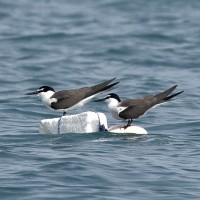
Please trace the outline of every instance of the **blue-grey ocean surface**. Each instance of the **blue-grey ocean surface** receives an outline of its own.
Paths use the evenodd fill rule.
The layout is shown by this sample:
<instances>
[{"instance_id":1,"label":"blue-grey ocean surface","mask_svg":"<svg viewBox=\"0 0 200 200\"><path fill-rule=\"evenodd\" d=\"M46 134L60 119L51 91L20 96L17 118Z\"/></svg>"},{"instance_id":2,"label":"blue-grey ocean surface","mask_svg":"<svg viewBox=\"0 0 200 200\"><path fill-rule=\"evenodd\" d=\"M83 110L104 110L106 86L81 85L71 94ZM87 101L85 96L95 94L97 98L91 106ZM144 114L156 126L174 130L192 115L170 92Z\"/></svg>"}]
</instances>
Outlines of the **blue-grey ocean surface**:
<instances>
[{"instance_id":1,"label":"blue-grey ocean surface","mask_svg":"<svg viewBox=\"0 0 200 200\"><path fill-rule=\"evenodd\" d=\"M84 199L99 200L103 199L116 200L132 199L141 200L169 200L200 199L200 55L200 0L103 0L99 1L89 0L16 0L0 0L0 118L1 122L0 131L0 198L4 200L47 200ZM140 97L144 95L155 94L177 84L177 91L185 91L172 102L153 109L144 116L138 119L134 123L145 128L148 132L148 136L140 136L105 133L82 134L46 135L39 134L39 124L41 119L57 117L61 114L45 108L37 97L24 95L43 85L53 86L56 90L82 87L98 83L116 76L120 84L113 91L119 94L122 99ZM108 119L109 125L123 123L112 118L105 103L97 103L91 102L81 108L69 112L72 114L87 111L104 112Z\"/></svg>"}]
</instances>

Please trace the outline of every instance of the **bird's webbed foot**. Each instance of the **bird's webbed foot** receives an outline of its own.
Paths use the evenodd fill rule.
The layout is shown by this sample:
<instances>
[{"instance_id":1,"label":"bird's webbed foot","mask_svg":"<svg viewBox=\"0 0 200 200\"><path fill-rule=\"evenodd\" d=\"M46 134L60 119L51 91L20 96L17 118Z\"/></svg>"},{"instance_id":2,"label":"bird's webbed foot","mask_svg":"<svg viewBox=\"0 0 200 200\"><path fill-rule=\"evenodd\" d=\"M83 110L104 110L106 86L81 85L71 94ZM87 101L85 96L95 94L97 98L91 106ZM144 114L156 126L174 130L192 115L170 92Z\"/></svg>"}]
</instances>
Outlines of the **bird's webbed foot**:
<instances>
[{"instance_id":1,"label":"bird's webbed foot","mask_svg":"<svg viewBox=\"0 0 200 200\"><path fill-rule=\"evenodd\" d=\"M129 120L128 121L128 122L126 126L124 126L124 129L129 128L127 127L131 126L131 124L133 120L131 119Z\"/></svg>"}]
</instances>

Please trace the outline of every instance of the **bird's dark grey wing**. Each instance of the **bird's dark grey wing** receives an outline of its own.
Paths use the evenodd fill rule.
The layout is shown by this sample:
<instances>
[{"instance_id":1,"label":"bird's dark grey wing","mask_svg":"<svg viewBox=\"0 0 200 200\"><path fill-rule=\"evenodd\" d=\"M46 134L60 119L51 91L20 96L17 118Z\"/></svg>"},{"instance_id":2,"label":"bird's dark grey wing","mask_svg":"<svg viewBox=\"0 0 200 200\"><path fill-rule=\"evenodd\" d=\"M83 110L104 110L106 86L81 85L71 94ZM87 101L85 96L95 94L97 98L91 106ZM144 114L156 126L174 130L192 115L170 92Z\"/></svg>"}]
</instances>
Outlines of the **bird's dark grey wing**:
<instances>
[{"instance_id":1,"label":"bird's dark grey wing","mask_svg":"<svg viewBox=\"0 0 200 200\"><path fill-rule=\"evenodd\" d=\"M135 119L139 117L145 113L148 109L155 105L157 99L153 96L148 96L138 99L129 99L121 102L119 106L126 107L128 107L127 108L123 110L123 111L119 113L119 117L126 119Z\"/></svg>"},{"instance_id":2,"label":"bird's dark grey wing","mask_svg":"<svg viewBox=\"0 0 200 200\"><path fill-rule=\"evenodd\" d=\"M173 90L178 86L176 85L172 87L165 91L153 96L148 96L138 99L129 99L121 102L119 106L126 107L127 107L126 109L119 113L119 117L126 119L132 119L137 118L144 114L147 110L156 105L159 104L166 102L170 100L174 97L182 93L183 91L170 95Z\"/></svg>"},{"instance_id":3,"label":"bird's dark grey wing","mask_svg":"<svg viewBox=\"0 0 200 200\"><path fill-rule=\"evenodd\" d=\"M90 90L86 87L78 89L65 90L62 90L54 93L51 98L55 98L59 100L69 98L73 96L74 97L76 95L78 97L82 96L80 97L84 96L82 95L84 94L88 91Z\"/></svg>"},{"instance_id":4,"label":"bird's dark grey wing","mask_svg":"<svg viewBox=\"0 0 200 200\"><path fill-rule=\"evenodd\" d=\"M129 99L125 100L120 103L120 106L125 107L136 106L141 105L146 106L150 106L156 102L156 98L153 96L145 96L145 97L137 99Z\"/></svg>"},{"instance_id":5,"label":"bird's dark grey wing","mask_svg":"<svg viewBox=\"0 0 200 200\"><path fill-rule=\"evenodd\" d=\"M169 97L168 95L172 93L172 92L177 86L178 85L174 85L174 86L166 90L165 91L158 94L154 96L157 100L157 103L156 104L165 102L166 101L173 98L175 96L176 96L182 92L176 94Z\"/></svg>"},{"instance_id":6,"label":"bird's dark grey wing","mask_svg":"<svg viewBox=\"0 0 200 200\"><path fill-rule=\"evenodd\" d=\"M134 105L136 106L131 106L127 108L126 109L119 113L119 117L123 118L124 119L135 119L139 117L145 113L149 108L148 106L144 106Z\"/></svg>"},{"instance_id":7,"label":"bird's dark grey wing","mask_svg":"<svg viewBox=\"0 0 200 200\"><path fill-rule=\"evenodd\" d=\"M112 87L119 83L120 82L117 82L110 84L115 78L108 80L90 87L84 87L79 89L65 90L59 91L55 93L54 94L51 98L53 98L57 99L57 102L53 102L51 103L51 107L55 109L66 109L78 103L82 100L86 98L99 93L107 90L112 89Z\"/></svg>"},{"instance_id":8,"label":"bird's dark grey wing","mask_svg":"<svg viewBox=\"0 0 200 200\"><path fill-rule=\"evenodd\" d=\"M53 98L57 99L57 102L53 102L51 103L51 107L55 109L66 109L70 107L71 107L79 102L83 99L86 98L86 93L89 92L89 88L87 87L85 87L85 88L69 90L65 90L59 91L55 93L54 94L51 98Z\"/></svg>"},{"instance_id":9,"label":"bird's dark grey wing","mask_svg":"<svg viewBox=\"0 0 200 200\"><path fill-rule=\"evenodd\" d=\"M89 92L88 90L87 97L88 97L92 95L101 93L105 91L107 91L113 89L113 87L119 83L119 82L110 83L114 80L116 79L114 78L103 82L99 84L97 84L93 86L89 87Z\"/></svg>"},{"instance_id":10,"label":"bird's dark grey wing","mask_svg":"<svg viewBox=\"0 0 200 200\"><path fill-rule=\"evenodd\" d=\"M147 96L137 99L131 99L125 100L120 103L120 106L128 107L129 106L147 106L151 107L156 105L157 104L163 103L170 100L174 97L182 93L184 91L182 91L170 96L167 96L178 86L176 85L163 92L159 93L156 95Z\"/></svg>"}]
</instances>

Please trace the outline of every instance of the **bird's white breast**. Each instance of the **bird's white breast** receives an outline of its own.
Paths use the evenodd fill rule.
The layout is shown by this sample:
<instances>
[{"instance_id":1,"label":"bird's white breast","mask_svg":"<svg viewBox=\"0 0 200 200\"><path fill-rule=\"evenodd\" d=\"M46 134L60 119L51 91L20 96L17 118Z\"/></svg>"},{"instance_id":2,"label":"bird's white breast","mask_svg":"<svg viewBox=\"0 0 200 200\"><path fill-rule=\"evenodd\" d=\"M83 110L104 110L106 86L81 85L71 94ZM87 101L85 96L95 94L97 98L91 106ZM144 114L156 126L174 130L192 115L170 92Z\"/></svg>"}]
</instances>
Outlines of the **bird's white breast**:
<instances>
[{"instance_id":1,"label":"bird's white breast","mask_svg":"<svg viewBox=\"0 0 200 200\"><path fill-rule=\"evenodd\" d=\"M108 105L108 109L111 113L113 117L114 118L119 120L123 119L119 117L119 113L125 109L127 108L125 107L123 107L119 106L119 102L115 99L113 98L109 98L111 99L107 99L106 102Z\"/></svg>"},{"instance_id":2,"label":"bird's white breast","mask_svg":"<svg viewBox=\"0 0 200 200\"><path fill-rule=\"evenodd\" d=\"M53 98L50 97L55 93L52 91L49 91L45 92L41 92L37 95L40 96L42 102L46 107L50 108L52 107L50 107L52 102L56 102L57 100Z\"/></svg>"}]
</instances>

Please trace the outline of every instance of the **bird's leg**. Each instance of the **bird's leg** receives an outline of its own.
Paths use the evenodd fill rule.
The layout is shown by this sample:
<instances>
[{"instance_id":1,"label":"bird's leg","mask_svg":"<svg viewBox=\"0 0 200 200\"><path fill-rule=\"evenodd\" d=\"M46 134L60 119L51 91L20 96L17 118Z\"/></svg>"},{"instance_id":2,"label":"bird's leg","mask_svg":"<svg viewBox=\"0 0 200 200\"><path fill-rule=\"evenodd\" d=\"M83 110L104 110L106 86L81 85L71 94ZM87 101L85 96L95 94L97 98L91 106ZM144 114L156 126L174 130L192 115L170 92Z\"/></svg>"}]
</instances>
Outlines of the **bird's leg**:
<instances>
[{"instance_id":1,"label":"bird's leg","mask_svg":"<svg viewBox=\"0 0 200 200\"><path fill-rule=\"evenodd\" d=\"M66 111L63 111L63 115L59 118L58 125L58 134L60 134L60 130L61 122L62 117L66 115Z\"/></svg>"},{"instance_id":2,"label":"bird's leg","mask_svg":"<svg viewBox=\"0 0 200 200\"><path fill-rule=\"evenodd\" d=\"M63 117L61 116L58 121L58 132L56 133L60 134L61 119Z\"/></svg>"},{"instance_id":3,"label":"bird's leg","mask_svg":"<svg viewBox=\"0 0 200 200\"><path fill-rule=\"evenodd\" d=\"M59 118L58 125L58 134L60 134L60 129L61 123L61 119L65 114L66 116L66 112L64 111L62 116Z\"/></svg>"},{"instance_id":4,"label":"bird's leg","mask_svg":"<svg viewBox=\"0 0 200 200\"><path fill-rule=\"evenodd\" d=\"M131 119L129 119L127 124L128 125L124 126L124 130L125 129L130 126L133 120Z\"/></svg>"}]
</instances>

